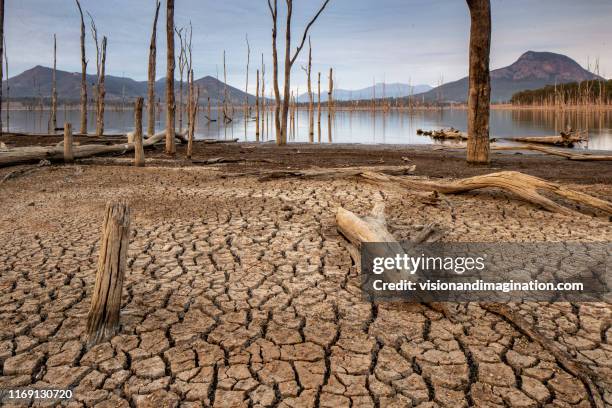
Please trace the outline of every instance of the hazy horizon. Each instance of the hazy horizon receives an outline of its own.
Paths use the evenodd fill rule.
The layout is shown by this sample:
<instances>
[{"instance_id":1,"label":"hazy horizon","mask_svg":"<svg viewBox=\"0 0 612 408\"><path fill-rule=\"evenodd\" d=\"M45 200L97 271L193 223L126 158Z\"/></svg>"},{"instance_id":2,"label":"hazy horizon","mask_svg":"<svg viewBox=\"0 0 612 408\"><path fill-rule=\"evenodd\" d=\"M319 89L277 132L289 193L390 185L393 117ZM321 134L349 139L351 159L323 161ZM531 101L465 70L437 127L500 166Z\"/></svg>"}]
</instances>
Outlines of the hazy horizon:
<instances>
[{"instance_id":1,"label":"hazy horizon","mask_svg":"<svg viewBox=\"0 0 612 408\"><path fill-rule=\"evenodd\" d=\"M464 1L448 0L380 0L375 6L368 0L332 0L311 31L313 47L313 71L326 76L330 66L335 69L335 88L352 89L366 88L374 82L425 84L436 86L440 81L451 82L467 75L469 28L469 11ZM490 68L496 69L510 64L526 51L548 51L567 55L585 68L599 58L600 74L607 77L607 70L612 69L612 57L606 49L612 28L606 21L612 13L612 3L601 0L578 4L568 0L544 0L534 4L527 0L492 0L493 33ZM248 32L251 47L250 92L254 91L255 70L260 67L262 51L266 65L266 82L271 83L271 20L265 0L235 0L231 4L210 1L178 0L175 6L175 23L178 28L193 21L194 77L222 75L222 56L225 48L228 62L228 84L243 90L245 85L246 51L245 36ZM11 77L37 65L52 67L53 33L58 33L58 70L80 72L80 54L79 41L80 19L74 0L57 0L51 9L45 0L25 0L21 2L6 2L5 31ZM155 1L135 0L128 3L117 0L102 2L82 0L82 7L94 16L100 36L108 35L107 75L124 76L140 81L146 80L149 42ZM292 49L296 46L305 24L322 2L295 2ZM158 31L157 78L165 76L165 2L162 2ZM307 46L293 68L292 87L304 92L306 79L301 67L307 60ZM95 52L87 20L88 74L95 73ZM279 57L284 56L284 17L279 15ZM279 2L279 8L284 11L284 2Z\"/></svg>"}]
</instances>

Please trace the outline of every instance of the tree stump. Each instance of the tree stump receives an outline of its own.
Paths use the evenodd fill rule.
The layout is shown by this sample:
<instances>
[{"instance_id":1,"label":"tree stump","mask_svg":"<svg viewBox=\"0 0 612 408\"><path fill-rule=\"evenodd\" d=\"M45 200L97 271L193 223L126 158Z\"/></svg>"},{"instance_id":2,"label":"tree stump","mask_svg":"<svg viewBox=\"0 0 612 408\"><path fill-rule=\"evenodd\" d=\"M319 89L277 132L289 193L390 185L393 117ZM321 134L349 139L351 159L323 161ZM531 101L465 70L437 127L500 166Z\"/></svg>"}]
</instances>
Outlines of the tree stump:
<instances>
[{"instance_id":1,"label":"tree stump","mask_svg":"<svg viewBox=\"0 0 612 408\"><path fill-rule=\"evenodd\" d=\"M130 226L130 209L125 201L107 203L102 235L95 285L88 317L87 326L88 344L93 345L105 340L116 334L119 324L122 289L127 260Z\"/></svg>"},{"instance_id":2,"label":"tree stump","mask_svg":"<svg viewBox=\"0 0 612 408\"><path fill-rule=\"evenodd\" d=\"M64 125L64 163L71 163L74 161L73 142L72 128L71 123L66 122Z\"/></svg>"},{"instance_id":3,"label":"tree stump","mask_svg":"<svg viewBox=\"0 0 612 408\"><path fill-rule=\"evenodd\" d=\"M134 145L135 156L134 163L135 167L144 167L145 161L143 143L142 119L143 107L143 97L137 97L135 104L135 120Z\"/></svg>"}]
</instances>

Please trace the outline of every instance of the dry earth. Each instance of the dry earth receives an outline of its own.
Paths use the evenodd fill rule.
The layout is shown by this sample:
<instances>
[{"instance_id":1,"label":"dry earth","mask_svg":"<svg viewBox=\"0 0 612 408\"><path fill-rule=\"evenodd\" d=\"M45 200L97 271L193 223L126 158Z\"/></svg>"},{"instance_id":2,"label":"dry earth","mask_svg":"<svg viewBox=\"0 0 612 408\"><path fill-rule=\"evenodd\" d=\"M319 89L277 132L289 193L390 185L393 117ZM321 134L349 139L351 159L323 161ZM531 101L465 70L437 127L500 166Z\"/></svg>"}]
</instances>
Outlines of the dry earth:
<instances>
[{"instance_id":1,"label":"dry earth","mask_svg":"<svg viewBox=\"0 0 612 408\"><path fill-rule=\"evenodd\" d=\"M358 273L335 227L334 210L340 205L363 215L370 210L372 196L382 189L357 180L314 181L285 179L262 183L253 177L221 178L227 167L153 167L142 168L113 165L48 166L0 185L0 202L0 387L73 387L75 398L67 406L131 407L438 407L480 406L485 407L588 407L592 405L583 383L560 367L550 354L518 332L509 323L471 303L456 324L421 304L369 304L361 298ZM436 219L447 231L447 241L610 241L612 225L607 218L579 219L548 213L502 193L488 192L445 197L439 205L429 205L409 192L383 188L390 228L399 240L415 235L419 226ZM119 335L90 349L85 348L84 329L93 286L103 211L107 199L127 197L134 215ZM612 309L609 304L555 304L519 304L522 313L547 336L597 373L596 382L607 404L612 405ZM572 187L611 200L611 184L576 184ZM10 170L0 168L0 178Z\"/></svg>"}]
</instances>

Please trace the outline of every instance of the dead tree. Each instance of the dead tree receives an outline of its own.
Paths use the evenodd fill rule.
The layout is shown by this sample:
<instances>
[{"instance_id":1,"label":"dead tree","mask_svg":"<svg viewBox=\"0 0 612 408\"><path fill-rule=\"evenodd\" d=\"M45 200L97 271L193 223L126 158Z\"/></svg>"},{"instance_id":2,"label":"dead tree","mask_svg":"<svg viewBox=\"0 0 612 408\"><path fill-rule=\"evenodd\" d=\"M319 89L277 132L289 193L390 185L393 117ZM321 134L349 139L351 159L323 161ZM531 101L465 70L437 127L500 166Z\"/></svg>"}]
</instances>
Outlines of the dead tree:
<instances>
[{"instance_id":1,"label":"dead tree","mask_svg":"<svg viewBox=\"0 0 612 408\"><path fill-rule=\"evenodd\" d=\"M317 111L318 109L318 120L317 118L318 126L318 140L320 143L321 135L321 72L318 72L318 103L317 101L318 106Z\"/></svg>"},{"instance_id":2,"label":"dead tree","mask_svg":"<svg viewBox=\"0 0 612 408\"><path fill-rule=\"evenodd\" d=\"M228 123L233 121L232 117L229 113L227 105L228 101L227 81L226 58L226 53L224 49L223 54L223 71L224 79L223 102L223 109L224 123Z\"/></svg>"},{"instance_id":3,"label":"dead tree","mask_svg":"<svg viewBox=\"0 0 612 408\"><path fill-rule=\"evenodd\" d=\"M156 69L156 48L157 28L160 6L160 1L156 0L156 10L154 18L152 34L151 35L149 55L148 70L148 77L147 112L148 121L147 134L151 137L155 131L155 91Z\"/></svg>"},{"instance_id":4,"label":"dead tree","mask_svg":"<svg viewBox=\"0 0 612 408\"><path fill-rule=\"evenodd\" d=\"M185 57L187 72L188 89L187 110L187 118L188 124L187 128L189 129L191 125L190 116L194 94L193 62L192 55L193 57L192 46L192 36L193 30L192 25L190 20L189 27L189 37L186 36L185 41L186 59Z\"/></svg>"},{"instance_id":5,"label":"dead tree","mask_svg":"<svg viewBox=\"0 0 612 408\"><path fill-rule=\"evenodd\" d=\"M261 65L261 133L265 135L265 125L267 117L266 108L265 85L265 70L264 57L262 52Z\"/></svg>"},{"instance_id":6,"label":"dead tree","mask_svg":"<svg viewBox=\"0 0 612 408\"><path fill-rule=\"evenodd\" d=\"M188 135L187 158L191 159L193 151L193 143L195 136L196 127L197 121L197 114L199 106L199 102L200 88L198 87L195 91L192 87L191 96L193 99L189 102L189 130ZM193 87L193 71L191 71L192 85Z\"/></svg>"},{"instance_id":7,"label":"dead tree","mask_svg":"<svg viewBox=\"0 0 612 408\"><path fill-rule=\"evenodd\" d=\"M276 103L276 118L275 122L276 130L276 141L278 145L285 145L287 141L287 127L290 98L290 83L291 69L304 45L309 30L328 4L330 0L325 0L323 4L315 15L306 26L301 41L294 54L291 56L291 25L293 0L286 0L287 9L286 20L285 43L284 80L284 88L282 104L282 110L280 106L280 95L278 83L278 61L276 45L278 11L277 0L274 0L274 5L272 5L272 0L268 0L268 4L273 22L273 33L272 31L273 42L274 87ZM282 111L281 116L279 121L279 112Z\"/></svg>"},{"instance_id":8,"label":"dead tree","mask_svg":"<svg viewBox=\"0 0 612 408\"><path fill-rule=\"evenodd\" d=\"M179 39L180 49L178 61L179 71L179 97L178 110L179 130L182 131L183 127L183 76L187 61L186 56L186 51L185 40L183 37L183 31L184 27L179 29L175 29L177 35Z\"/></svg>"},{"instance_id":9,"label":"dead tree","mask_svg":"<svg viewBox=\"0 0 612 408\"><path fill-rule=\"evenodd\" d=\"M134 166L139 167L143 167L145 164L144 150L143 143L142 121L143 105L143 98L139 96L136 100L134 110L135 119L134 142L133 140L135 156L134 161Z\"/></svg>"},{"instance_id":10,"label":"dead tree","mask_svg":"<svg viewBox=\"0 0 612 408\"><path fill-rule=\"evenodd\" d=\"M249 76L250 54L250 46L248 38L248 34L246 35L247 53L246 78L245 93L244 111L245 123L245 129L246 127L246 122L249 115L248 86L249 80Z\"/></svg>"},{"instance_id":11,"label":"dead tree","mask_svg":"<svg viewBox=\"0 0 612 408\"><path fill-rule=\"evenodd\" d=\"M312 51L311 42L309 36L309 46L308 63L307 67L303 68L307 75L307 87L309 102L309 107L308 111L309 117L309 142L313 143L314 135L314 96L312 90L311 78L312 64Z\"/></svg>"},{"instance_id":12,"label":"dead tree","mask_svg":"<svg viewBox=\"0 0 612 408\"><path fill-rule=\"evenodd\" d=\"M256 78L257 82L256 85L256 93L255 97L256 97L255 103L256 107L256 117L255 122L256 130L255 132L256 136L256 140L259 141L260 131L260 125L259 121L260 121L259 99L259 68L256 73Z\"/></svg>"},{"instance_id":13,"label":"dead tree","mask_svg":"<svg viewBox=\"0 0 612 408\"><path fill-rule=\"evenodd\" d=\"M2 106L3 99L2 96L2 90L3 72L2 61L4 53L4 11L5 9L4 4L4 0L0 0L0 136L2 133ZM8 79L8 73L7 76Z\"/></svg>"},{"instance_id":14,"label":"dead tree","mask_svg":"<svg viewBox=\"0 0 612 408\"><path fill-rule=\"evenodd\" d=\"M3 51L5 63L6 71L6 127L6 131L10 133L10 96L9 73L9 64L7 52L6 42L6 38L3 38L3 47L4 47ZM0 117L0 135L1 133L2 122ZM0 89L0 101L2 94ZM0 63L1 66L1 60Z\"/></svg>"},{"instance_id":15,"label":"dead tree","mask_svg":"<svg viewBox=\"0 0 612 408\"><path fill-rule=\"evenodd\" d=\"M166 129L166 146L165 150L167 154L173 155L176 153L175 136L175 109L174 86L175 56L174 58L174 0L167 0L167 19L166 24L167 46L167 63L166 86L166 102L167 106Z\"/></svg>"},{"instance_id":16,"label":"dead tree","mask_svg":"<svg viewBox=\"0 0 612 408\"><path fill-rule=\"evenodd\" d=\"M469 74L468 121L467 162L477 164L485 164L489 162L490 141L489 136L490 90L489 60L491 40L491 23L490 0L466 0L470 10L471 20L470 41Z\"/></svg>"},{"instance_id":17,"label":"dead tree","mask_svg":"<svg viewBox=\"0 0 612 408\"><path fill-rule=\"evenodd\" d=\"M53 64L52 81L51 107L51 115L49 125L49 132L54 133L57 126L57 78L56 76L57 66L56 62L57 58L57 49L56 34L54 34Z\"/></svg>"},{"instance_id":18,"label":"dead tree","mask_svg":"<svg viewBox=\"0 0 612 408\"><path fill-rule=\"evenodd\" d=\"M130 209L125 201L108 202L106 208L97 267L96 279L87 321L88 344L93 345L110 338L117 333L119 326L122 290L124 277L126 268L130 229Z\"/></svg>"},{"instance_id":19,"label":"dead tree","mask_svg":"<svg viewBox=\"0 0 612 408\"><path fill-rule=\"evenodd\" d=\"M81 22L80 44L81 52L81 69L82 67L81 77L80 110L80 133L87 134L87 85L86 70L87 72L87 63L85 45L85 40L86 32L83 12L79 0L75 0L80 14Z\"/></svg>"},{"instance_id":20,"label":"dead tree","mask_svg":"<svg viewBox=\"0 0 612 408\"><path fill-rule=\"evenodd\" d=\"M68 122L65 122L64 127L64 163L72 163L74 160L73 143L72 124Z\"/></svg>"},{"instance_id":21,"label":"dead tree","mask_svg":"<svg viewBox=\"0 0 612 408\"><path fill-rule=\"evenodd\" d=\"M93 17L89 14L91 22L91 29L92 35L96 49L97 84L96 91L96 136L102 136L104 132L104 122L105 100L105 68L106 58L107 36L103 37L101 45L98 40L98 32Z\"/></svg>"}]
</instances>

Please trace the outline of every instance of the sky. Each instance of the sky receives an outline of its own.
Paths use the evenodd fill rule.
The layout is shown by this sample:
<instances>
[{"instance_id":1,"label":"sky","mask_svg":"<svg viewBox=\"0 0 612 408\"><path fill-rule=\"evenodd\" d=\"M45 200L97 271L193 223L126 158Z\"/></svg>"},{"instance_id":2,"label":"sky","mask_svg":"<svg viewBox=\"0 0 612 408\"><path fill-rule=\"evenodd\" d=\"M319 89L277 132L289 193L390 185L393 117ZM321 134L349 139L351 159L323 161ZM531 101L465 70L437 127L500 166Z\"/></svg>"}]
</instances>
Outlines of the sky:
<instances>
[{"instance_id":1,"label":"sky","mask_svg":"<svg viewBox=\"0 0 612 408\"><path fill-rule=\"evenodd\" d=\"M334 67L335 88L356 89L370 86L374 82L425 84L436 85L466 76L468 71L469 13L465 0L332 0L311 30L314 78L320 70L326 82L328 68ZM612 54L610 50L612 35L612 0L492 0L492 38L491 69L510 65L526 50L558 52L567 55L585 67L599 58L600 75L612 77ZM260 67L263 52L267 84L271 83L271 19L266 0L175 0L175 23L178 28L193 23L193 56L195 77L223 75L223 50L226 52L228 83L241 89L245 88L247 51L245 36L249 37L251 56L249 92L255 92L255 70ZM53 33L58 35L58 70L80 71L80 18L74 0L20 0L5 2L5 32L11 77L36 65L53 66ZM146 81L149 43L156 0L81 0L82 7L95 18L99 34L108 36L107 75L124 76ZM292 25L292 51L297 46L305 26L324 0L295 0ZM166 67L165 0L162 0L158 30L157 78L164 76ZM308 62L306 45L292 70L292 89L306 90L306 75L301 68ZM279 0L279 56L284 57L284 0ZM88 74L95 72L95 51L87 23Z\"/></svg>"}]
</instances>

